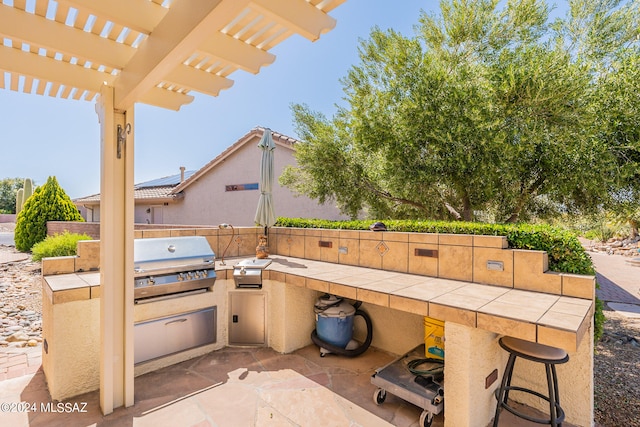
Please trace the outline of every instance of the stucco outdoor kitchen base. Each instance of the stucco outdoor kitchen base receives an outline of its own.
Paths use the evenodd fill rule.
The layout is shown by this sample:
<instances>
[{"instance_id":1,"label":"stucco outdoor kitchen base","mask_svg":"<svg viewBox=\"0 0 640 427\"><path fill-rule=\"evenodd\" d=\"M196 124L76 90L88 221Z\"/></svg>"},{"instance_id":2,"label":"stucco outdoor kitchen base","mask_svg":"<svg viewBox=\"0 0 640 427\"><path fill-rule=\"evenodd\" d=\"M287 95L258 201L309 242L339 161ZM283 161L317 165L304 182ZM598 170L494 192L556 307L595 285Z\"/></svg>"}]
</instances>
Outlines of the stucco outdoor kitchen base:
<instances>
[{"instance_id":1,"label":"stucco outdoor kitchen base","mask_svg":"<svg viewBox=\"0 0 640 427\"><path fill-rule=\"evenodd\" d=\"M471 325L465 324L472 314L476 320L483 307L512 292L519 296L523 291L467 283L293 258L274 257L274 262L265 272L263 291L267 294L268 346L281 353L288 353L310 344L309 332L314 328L313 301L326 291L349 298L365 301L362 307L372 316L374 327L373 346L395 354L403 354L423 340L422 321L436 297L432 295L423 300L417 287L413 298L401 297L402 293L423 283L422 291L429 290L433 280L441 282L434 289L446 290L450 299L458 301L459 306L443 306L453 310L454 322L445 317L445 338L447 342L445 426L485 426L491 420L495 406L494 391L498 386L498 380L485 389L485 379L496 369L501 377L507 357L496 342L506 325L531 325L535 328L549 326L535 321L513 321L505 317L505 323L496 322L494 331L482 329L475 322ZM77 284L88 289L86 299L77 300L71 292L81 292L72 286L46 290L53 277L45 277L45 292L53 303L45 309L53 319L43 319L43 324L50 322L57 331L45 327L44 336L58 348L68 347L61 356L50 348L48 355L42 356L52 398L61 399L95 389L98 385L90 381L81 385L67 377L78 377L83 372L96 373L99 364L98 345L90 342L98 335L86 336L81 325L98 324L96 305L91 293L93 282L82 278L88 274L73 274ZM563 406L569 423L584 426L592 425L592 339L581 339L592 332L590 303L578 299L558 296L546 300L543 294L539 294L547 306L541 309L541 319L555 307L581 314L581 321L573 332L574 340L560 340L569 350L571 361L558 369ZM234 287L231 270L220 270L213 291L206 294L212 304L218 307L218 342L211 348L202 348L204 352L224 347L227 340L227 295ZM543 384L544 374L535 372L529 364L518 365L513 379L533 388ZM168 360L159 360L147 369L136 367L136 375L198 354L185 353ZM486 299L476 308L468 306L479 296L473 290L482 292ZM80 342L93 351L77 352L73 346ZM533 303L530 297L519 303L524 311ZM544 410L539 402L524 402ZM391 301L397 301L399 309L389 307ZM373 282L386 288L370 289ZM416 312L416 306L425 307L425 312ZM361 326L357 326L356 337L362 334ZM58 334L68 335L65 342ZM49 337L56 332L55 339Z\"/></svg>"}]
</instances>

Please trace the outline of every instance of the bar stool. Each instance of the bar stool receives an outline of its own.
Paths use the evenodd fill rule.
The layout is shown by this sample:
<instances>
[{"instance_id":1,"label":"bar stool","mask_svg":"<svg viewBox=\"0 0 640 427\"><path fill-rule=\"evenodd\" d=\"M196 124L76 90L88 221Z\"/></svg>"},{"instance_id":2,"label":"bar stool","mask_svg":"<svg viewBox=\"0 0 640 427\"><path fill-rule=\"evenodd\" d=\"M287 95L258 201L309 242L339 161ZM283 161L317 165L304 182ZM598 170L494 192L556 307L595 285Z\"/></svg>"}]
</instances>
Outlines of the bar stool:
<instances>
[{"instance_id":1,"label":"bar stool","mask_svg":"<svg viewBox=\"0 0 640 427\"><path fill-rule=\"evenodd\" d=\"M496 390L497 406L493 426L497 427L501 408L504 408L518 417L538 424L549 424L553 426L560 426L566 416L560 405L558 389L558 384L555 365L565 363L570 359L565 350L511 337L502 337L499 341L500 346L510 354L505 370L500 388ZM546 372L548 391L548 396L526 388L511 385L511 381L515 362L517 357L544 364ZM531 394L549 402L550 412L550 417L546 419L535 418L522 413L510 406L508 402L509 394L512 390Z\"/></svg>"}]
</instances>

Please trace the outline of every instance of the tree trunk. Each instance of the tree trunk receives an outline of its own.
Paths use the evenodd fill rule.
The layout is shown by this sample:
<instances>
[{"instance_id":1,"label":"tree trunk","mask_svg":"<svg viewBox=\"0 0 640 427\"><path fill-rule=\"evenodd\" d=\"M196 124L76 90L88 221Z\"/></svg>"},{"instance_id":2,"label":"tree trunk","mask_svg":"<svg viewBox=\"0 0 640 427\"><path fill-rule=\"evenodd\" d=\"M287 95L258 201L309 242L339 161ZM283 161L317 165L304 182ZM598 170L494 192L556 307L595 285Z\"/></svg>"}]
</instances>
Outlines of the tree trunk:
<instances>
[{"instance_id":1,"label":"tree trunk","mask_svg":"<svg viewBox=\"0 0 640 427\"><path fill-rule=\"evenodd\" d=\"M513 212L510 217L506 220L506 223L516 223L518 220L519 216L519 212Z\"/></svg>"},{"instance_id":2,"label":"tree trunk","mask_svg":"<svg viewBox=\"0 0 640 427\"><path fill-rule=\"evenodd\" d=\"M638 230L640 226L640 222L638 221L633 220L629 220L630 230L630 238L635 239L638 235Z\"/></svg>"},{"instance_id":3,"label":"tree trunk","mask_svg":"<svg viewBox=\"0 0 640 427\"><path fill-rule=\"evenodd\" d=\"M446 202L444 202L445 207L450 214L457 220L461 220L461 216L459 212L448 203Z\"/></svg>"},{"instance_id":4,"label":"tree trunk","mask_svg":"<svg viewBox=\"0 0 640 427\"><path fill-rule=\"evenodd\" d=\"M540 177L528 187L523 188L518 198L514 208L510 217L506 221L506 223L514 223L518 221L520 214L531 197L537 194L537 191L540 187L545 181L545 177Z\"/></svg>"},{"instance_id":5,"label":"tree trunk","mask_svg":"<svg viewBox=\"0 0 640 427\"><path fill-rule=\"evenodd\" d=\"M467 194L465 194L463 198L463 212L462 214L463 220L469 222L473 220L473 213L471 203L469 198Z\"/></svg>"}]
</instances>

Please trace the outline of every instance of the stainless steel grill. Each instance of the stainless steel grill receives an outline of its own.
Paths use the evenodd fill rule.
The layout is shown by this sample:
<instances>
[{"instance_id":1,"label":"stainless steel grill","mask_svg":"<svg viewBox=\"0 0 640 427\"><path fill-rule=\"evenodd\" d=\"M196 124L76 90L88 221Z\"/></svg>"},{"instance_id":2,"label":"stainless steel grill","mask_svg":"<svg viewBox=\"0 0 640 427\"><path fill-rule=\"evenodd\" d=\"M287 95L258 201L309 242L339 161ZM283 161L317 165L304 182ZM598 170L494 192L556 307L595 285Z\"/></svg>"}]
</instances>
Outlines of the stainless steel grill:
<instances>
[{"instance_id":1,"label":"stainless steel grill","mask_svg":"<svg viewBox=\"0 0 640 427\"><path fill-rule=\"evenodd\" d=\"M216 278L214 266L215 255L208 242L204 236L185 236L181 237L137 239L134 242L134 281L135 285L134 298L138 303L149 297L163 297L190 291L202 290L213 286Z\"/></svg>"}]
</instances>

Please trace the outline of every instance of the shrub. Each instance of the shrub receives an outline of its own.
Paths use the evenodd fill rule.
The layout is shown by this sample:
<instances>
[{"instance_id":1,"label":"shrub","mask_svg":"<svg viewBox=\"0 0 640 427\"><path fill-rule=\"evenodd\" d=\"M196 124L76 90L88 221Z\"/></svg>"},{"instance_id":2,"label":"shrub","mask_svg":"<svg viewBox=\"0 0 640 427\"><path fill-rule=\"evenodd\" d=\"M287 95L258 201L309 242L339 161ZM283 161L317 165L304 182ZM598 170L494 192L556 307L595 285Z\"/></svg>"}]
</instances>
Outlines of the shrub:
<instances>
[{"instance_id":1,"label":"shrub","mask_svg":"<svg viewBox=\"0 0 640 427\"><path fill-rule=\"evenodd\" d=\"M17 216L14 238L16 248L21 251L30 251L33 245L44 240L46 236L46 227L47 221L84 221L84 220L69 197L59 185L55 177L49 177L46 184L35 189L33 194L24 204L23 208Z\"/></svg>"},{"instance_id":2,"label":"shrub","mask_svg":"<svg viewBox=\"0 0 640 427\"><path fill-rule=\"evenodd\" d=\"M32 249L32 259L35 261L39 261L46 257L71 256L76 255L77 246L77 242L83 240L92 240L91 236L84 234L70 233L66 230L64 233L46 237L43 241L35 244Z\"/></svg>"},{"instance_id":3,"label":"shrub","mask_svg":"<svg viewBox=\"0 0 640 427\"><path fill-rule=\"evenodd\" d=\"M545 225L517 224L501 224L458 222L403 220L382 220L389 231L460 234L491 235L506 236L510 247L514 249L522 249L547 251L550 270L560 272L587 275L596 275L591 258L580 243L575 233L562 228ZM316 219L284 218L277 218L276 226L306 228L316 228L362 230L368 230L370 225L378 220L369 220L333 221ZM602 303L596 298L594 337L598 341L603 331L604 316L602 311L603 307Z\"/></svg>"}]
</instances>

